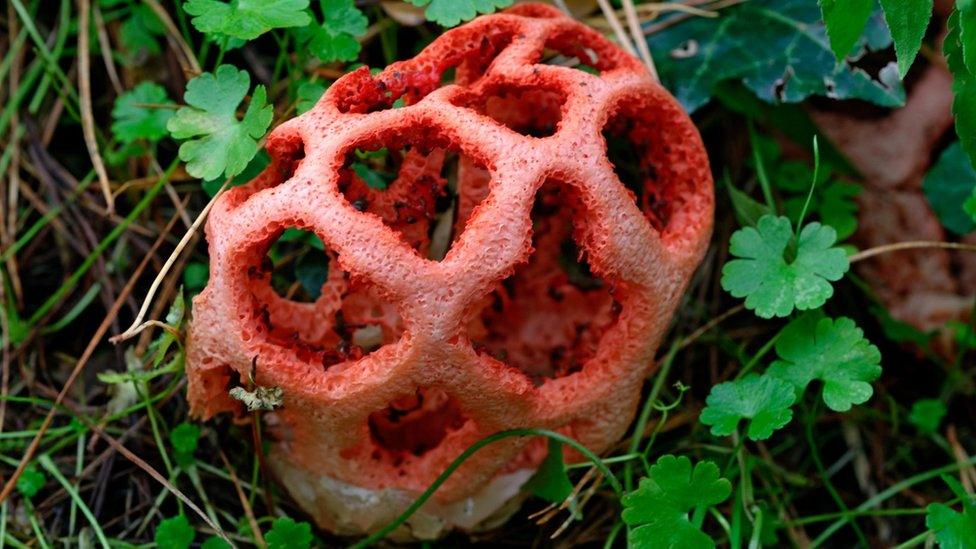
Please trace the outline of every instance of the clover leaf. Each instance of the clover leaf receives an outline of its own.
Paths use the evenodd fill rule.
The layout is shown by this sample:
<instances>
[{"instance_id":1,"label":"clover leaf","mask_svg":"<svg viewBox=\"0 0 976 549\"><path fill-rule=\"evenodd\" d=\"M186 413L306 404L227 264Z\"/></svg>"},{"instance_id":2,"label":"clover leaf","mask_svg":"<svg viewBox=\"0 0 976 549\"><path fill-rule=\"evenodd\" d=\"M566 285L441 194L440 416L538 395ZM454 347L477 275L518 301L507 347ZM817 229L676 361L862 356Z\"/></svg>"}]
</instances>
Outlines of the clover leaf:
<instances>
[{"instance_id":1,"label":"clover leaf","mask_svg":"<svg viewBox=\"0 0 976 549\"><path fill-rule=\"evenodd\" d=\"M818 379L823 382L822 398L829 408L835 411L848 411L853 404L860 404L867 401L873 393L870 383L881 375L880 351L863 336L863 332L851 319L844 317L834 320L811 313L798 318L785 327L776 341L775 348L780 358L771 365L767 375L790 382L800 394L812 380Z\"/></svg>"},{"instance_id":2,"label":"clover leaf","mask_svg":"<svg viewBox=\"0 0 976 549\"><path fill-rule=\"evenodd\" d=\"M939 503L930 504L926 509L926 526L935 532L936 539L942 549L976 549L976 505L968 502L964 504L962 513L957 512L945 504Z\"/></svg>"},{"instance_id":3,"label":"clover leaf","mask_svg":"<svg viewBox=\"0 0 976 549\"><path fill-rule=\"evenodd\" d=\"M182 514L163 520L157 527L154 537L156 544L159 549L187 549L193 541L196 533L185 516Z\"/></svg>"},{"instance_id":4,"label":"clover leaf","mask_svg":"<svg viewBox=\"0 0 976 549\"><path fill-rule=\"evenodd\" d=\"M191 23L200 31L209 35L223 35L250 41L274 28L301 27L309 24L312 20L307 10L310 0L233 0L229 2L214 0L188 0L183 5L184 10L193 17Z\"/></svg>"},{"instance_id":5,"label":"clover leaf","mask_svg":"<svg viewBox=\"0 0 976 549\"><path fill-rule=\"evenodd\" d=\"M21 475L17 480L16 487L20 494L29 499L36 495L43 487L46 481L46 477L43 472L39 471L32 462L24 470Z\"/></svg>"},{"instance_id":6,"label":"clover leaf","mask_svg":"<svg viewBox=\"0 0 976 549\"><path fill-rule=\"evenodd\" d=\"M715 547L714 541L689 520L688 514L696 508L716 505L727 499L731 493L731 484L727 479L721 478L718 467L710 461L699 462L693 468L690 460L683 456L664 455L650 468L649 477L642 478L637 489L625 495L622 499L623 506L622 519L630 528L629 547Z\"/></svg>"},{"instance_id":7,"label":"clover leaf","mask_svg":"<svg viewBox=\"0 0 976 549\"><path fill-rule=\"evenodd\" d=\"M839 280L850 267L845 250L833 246L836 240L836 230L816 222L809 223L801 230L796 242L795 258L789 260L784 256L794 237L792 225L787 217L767 215L758 220L756 227L745 227L732 234L729 253L738 258L727 262L722 271L722 286L735 297L746 297L745 306L763 318L788 316L794 309L805 310L820 307L834 293L830 282Z\"/></svg>"},{"instance_id":8,"label":"clover leaf","mask_svg":"<svg viewBox=\"0 0 976 549\"><path fill-rule=\"evenodd\" d=\"M311 545L312 541L311 526L306 522L297 522L288 517L281 517L274 520L272 527L265 536L268 549L308 549Z\"/></svg>"},{"instance_id":9,"label":"clover leaf","mask_svg":"<svg viewBox=\"0 0 976 549\"><path fill-rule=\"evenodd\" d=\"M947 413L946 405L940 400L936 399L922 399L913 403L911 410L908 417L909 422L916 426L922 433L935 433Z\"/></svg>"},{"instance_id":10,"label":"clover leaf","mask_svg":"<svg viewBox=\"0 0 976 549\"><path fill-rule=\"evenodd\" d=\"M170 433L170 441L174 449L178 453L191 455L196 451L201 433L200 427L194 424L183 422L176 426Z\"/></svg>"},{"instance_id":11,"label":"clover leaf","mask_svg":"<svg viewBox=\"0 0 976 549\"><path fill-rule=\"evenodd\" d=\"M129 144L141 139L145 139L151 142L155 142L166 136L167 131L166 127L169 120L173 116L175 111L167 106L174 105L167 96L166 90L161 86L153 82L143 81L133 89L123 94L117 98L112 111L113 122L111 128L116 138L123 143Z\"/></svg>"},{"instance_id":12,"label":"clover leaf","mask_svg":"<svg viewBox=\"0 0 976 549\"><path fill-rule=\"evenodd\" d=\"M715 385L706 400L706 407L701 411L700 422L711 427L711 434L718 436L732 435L741 420L749 420L746 435L753 440L762 440L768 438L776 430L789 423L793 414L790 408L796 400L795 392L789 383L768 375L749 374L744 378Z\"/></svg>"},{"instance_id":13,"label":"clover leaf","mask_svg":"<svg viewBox=\"0 0 976 549\"><path fill-rule=\"evenodd\" d=\"M463 21L467 21L476 17L479 13L483 14L490 13L499 8L504 8L512 5L513 0L406 0L415 6L422 7L426 6L425 13L426 18L445 27L453 27Z\"/></svg>"},{"instance_id":14,"label":"clover leaf","mask_svg":"<svg viewBox=\"0 0 976 549\"><path fill-rule=\"evenodd\" d=\"M356 38L365 34L368 24L368 19L355 5L354 0L320 0L324 17L323 24L315 28L309 46L310 51L317 57L323 61L329 62L336 61L352 61L356 59L362 46Z\"/></svg>"},{"instance_id":15,"label":"clover leaf","mask_svg":"<svg viewBox=\"0 0 976 549\"><path fill-rule=\"evenodd\" d=\"M226 177L232 177L242 171L258 151L257 140L263 136L271 121L274 107L268 105L264 86L256 87L242 120L237 120L236 109L246 95L250 85L250 78L247 72L228 65L222 65L213 73L204 73L190 81L187 86L184 98L188 106L182 108L167 122L167 128L173 137L179 139L196 138L185 142L180 146L179 157L187 163L187 170L192 176L206 180L215 179L222 174Z\"/></svg>"}]
</instances>

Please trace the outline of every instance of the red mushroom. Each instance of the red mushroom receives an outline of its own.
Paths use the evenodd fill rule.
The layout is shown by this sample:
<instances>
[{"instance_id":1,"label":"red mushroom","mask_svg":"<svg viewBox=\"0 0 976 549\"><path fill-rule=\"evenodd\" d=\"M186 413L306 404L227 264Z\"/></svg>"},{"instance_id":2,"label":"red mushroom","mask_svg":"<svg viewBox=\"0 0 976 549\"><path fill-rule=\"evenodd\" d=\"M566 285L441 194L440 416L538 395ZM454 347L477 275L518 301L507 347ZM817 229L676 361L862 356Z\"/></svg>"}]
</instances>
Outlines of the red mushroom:
<instances>
[{"instance_id":1,"label":"red mushroom","mask_svg":"<svg viewBox=\"0 0 976 549\"><path fill-rule=\"evenodd\" d=\"M340 78L311 111L276 128L267 139L272 165L253 181L222 195L206 224L211 258L210 284L194 301L187 366L191 411L204 419L240 408L227 392L252 372L257 385L281 387L284 404L273 413L272 469L293 497L321 526L343 534L374 531L392 520L468 446L491 433L515 427L542 427L561 431L599 453L618 441L631 421L656 350L681 295L706 248L712 224L713 188L707 158L697 130L676 101L632 58L602 36L548 6L524 4L446 32L413 59L397 62L372 77L365 67ZM464 463L408 523L413 536L431 538L452 527L475 528L509 502L545 455L545 441L509 438L484 448ZM263 260L270 245L289 226L313 231L325 245L331 262L328 278L314 304L290 301L273 292ZM372 189L354 169L355 150L382 150L399 169L387 190ZM614 171L603 134L628 142L636 154L628 189ZM581 62L588 70L542 63L552 53Z\"/></svg>"}]
</instances>

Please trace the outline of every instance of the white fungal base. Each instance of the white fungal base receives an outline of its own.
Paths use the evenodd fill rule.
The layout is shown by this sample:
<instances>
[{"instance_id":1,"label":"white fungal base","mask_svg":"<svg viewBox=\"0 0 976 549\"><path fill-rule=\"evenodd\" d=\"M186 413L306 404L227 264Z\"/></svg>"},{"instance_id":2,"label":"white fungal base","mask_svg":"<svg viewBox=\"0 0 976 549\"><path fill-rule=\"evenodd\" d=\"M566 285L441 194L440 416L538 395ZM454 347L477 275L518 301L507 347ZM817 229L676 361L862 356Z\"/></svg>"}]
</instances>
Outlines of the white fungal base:
<instances>
[{"instance_id":1,"label":"white fungal base","mask_svg":"<svg viewBox=\"0 0 976 549\"><path fill-rule=\"evenodd\" d=\"M359 487L325 476L316 476L293 465L272 451L269 461L272 470L300 507L310 513L319 526L341 535L361 535L374 532L392 522L416 499L419 494L393 488L374 490ZM521 469L494 478L473 496L446 504L430 500L405 522L390 534L391 539L399 541L438 539L455 529L473 531L489 529L504 523L521 505L520 489L535 471L528 469Z\"/></svg>"}]
</instances>

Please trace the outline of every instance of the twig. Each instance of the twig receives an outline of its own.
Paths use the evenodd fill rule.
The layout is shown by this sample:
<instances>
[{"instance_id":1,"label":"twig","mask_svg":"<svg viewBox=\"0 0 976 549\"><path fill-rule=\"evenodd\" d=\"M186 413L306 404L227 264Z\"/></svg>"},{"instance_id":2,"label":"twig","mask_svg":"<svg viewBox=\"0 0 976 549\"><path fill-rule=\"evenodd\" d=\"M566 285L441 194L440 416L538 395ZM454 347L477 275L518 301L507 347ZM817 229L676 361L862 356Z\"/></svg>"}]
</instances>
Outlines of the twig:
<instances>
[{"instance_id":1,"label":"twig","mask_svg":"<svg viewBox=\"0 0 976 549\"><path fill-rule=\"evenodd\" d=\"M141 275L150 262L156 252L165 240L179 216L174 215L168 223L143 259L133 272L129 280L119 293L107 314L95 332L55 400L21 459L16 469L7 480L0 494L0 504L8 498L21 475L37 451L45 433L50 426L59 407L65 399L68 392L79 376L96 349Z\"/></svg>"},{"instance_id":2,"label":"twig","mask_svg":"<svg viewBox=\"0 0 976 549\"><path fill-rule=\"evenodd\" d=\"M641 58L651 76L655 81L659 81L659 77L652 57L647 42L644 38L634 5L632 0L623 0L622 3L626 18L631 34Z\"/></svg>"},{"instance_id":3,"label":"twig","mask_svg":"<svg viewBox=\"0 0 976 549\"><path fill-rule=\"evenodd\" d=\"M965 251L976 252L976 245L949 242L929 241L908 241L883 245L858 252L849 256L850 263L855 263L881 254L898 251L912 249L947 249Z\"/></svg>"},{"instance_id":4,"label":"twig","mask_svg":"<svg viewBox=\"0 0 976 549\"><path fill-rule=\"evenodd\" d=\"M231 180L229 178L203 209L186 232L157 275L150 287L135 319L126 331L109 339L113 344L117 344L136 335L148 326L143 320L155 295L170 269L205 219L212 208Z\"/></svg>"},{"instance_id":5,"label":"twig","mask_svg":"<svg viewBox=\"0 0 976 549\"><path fill-rule=\"evenodd\" d=\"M223 451L219 449L219 454L230 476L231 480L234 485L249 524L259 547L266 547L266 543L259 527L251 506L241 486L238 478L234 469Z\"/></svg>"},{"instance_id":6,"label":"twig","mask_svg":"<svg viewBox=\"0 0 976 549\"><path fill-rule=\"evenodd\" d=\"M181 52L187 65L183 67L184 71L190 72L194 75L200 74L202 70L198 61L193 51L186 42L167 11L159 4L157 0L143 0L144 3L149 6L167 29L168 36Z\"/></svg>"},{"instance_id":7,"label":"twig","mask_svg":"<svg viewBox=\"0 0 976 549\"><path fill-rule=\"evenodd\" d=\"M90 5L89 0L78 0L79 17L78 22L78 78L80 97L81 123L85 142L94 168L98 176L99 183L109 212L114 212L114 202L106 169L98 148L95 132L95 126L92 108L89 45L89 29Z\"/></svg>"},{"instance_id":8,"label":"twig","mask_svg":"<svg viewBox=\"0 0 976 549\"><path fill-rule=\"evenodd\" d=\"M637 58L637 54L621 24L615 12L607 0L597 0L600 7L603 13L611 27L620 45L630 54Z\"/></svg>"}]
</instances>

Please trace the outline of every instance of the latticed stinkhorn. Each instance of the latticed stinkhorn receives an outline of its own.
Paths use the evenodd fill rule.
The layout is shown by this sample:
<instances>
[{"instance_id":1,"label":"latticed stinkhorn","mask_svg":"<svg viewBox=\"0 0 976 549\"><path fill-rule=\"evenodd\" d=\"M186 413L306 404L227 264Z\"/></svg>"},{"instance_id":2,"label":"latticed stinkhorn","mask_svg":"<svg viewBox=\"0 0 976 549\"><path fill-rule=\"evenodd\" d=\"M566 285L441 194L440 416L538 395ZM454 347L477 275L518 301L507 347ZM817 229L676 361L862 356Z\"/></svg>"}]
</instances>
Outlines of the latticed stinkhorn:
<instances>
[{"instance_id":1,"label":"latticed stinkhorn","mask_svg":"<svg viewBox=\"0 0 976 549\"><path fill-rule=\"evenodd\" d=\"M311 111L283 124L267 137L271 165L250 183L227 191L215 204L206 228L211 258L211 281L194 301L187 364L191 410L199 417L241 410L227 389L249 383L282 388L283 405L267 417L274 443L270 465L291 496L322 526L343 534L376 530L395 517L469 445L491 433L520 426L557 429L599 453L617 441L632 419L656 349L686 284L708 245L714 194L707 157L696 129L676 101L648 75L640 63L600 35L548 6L524 4L446 32L412 59L395 63L376 75L361 67L336 81ZM489 445L468 459L405 526L415 537L433 537L452 527L475 528L502 511L546 454L545 441L511 438ZM319 298L311 304L286 299L272 289L266 252L287 227L313 231L325 245L331 265ZM398 171L385 191L367 184L358 168L363 151L379 151ZM611 162L608 142L630 153Z\"/></svg>"}]
</instances>

